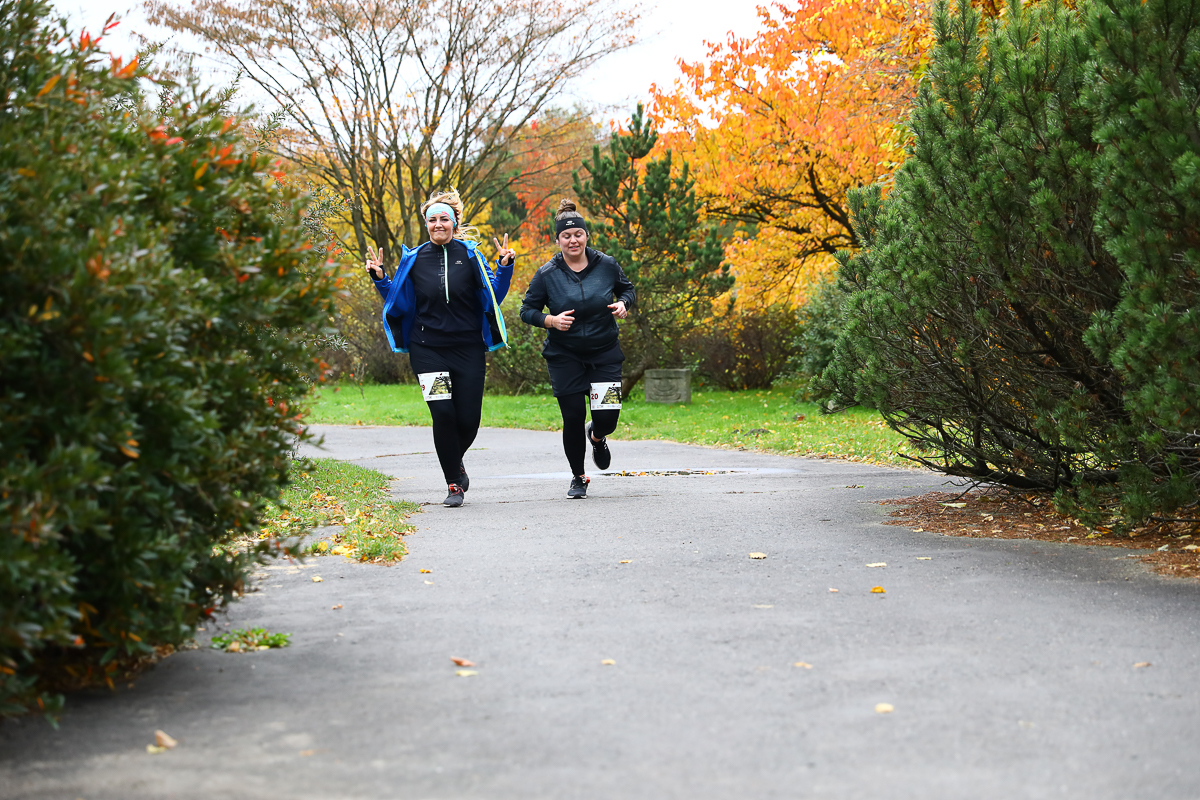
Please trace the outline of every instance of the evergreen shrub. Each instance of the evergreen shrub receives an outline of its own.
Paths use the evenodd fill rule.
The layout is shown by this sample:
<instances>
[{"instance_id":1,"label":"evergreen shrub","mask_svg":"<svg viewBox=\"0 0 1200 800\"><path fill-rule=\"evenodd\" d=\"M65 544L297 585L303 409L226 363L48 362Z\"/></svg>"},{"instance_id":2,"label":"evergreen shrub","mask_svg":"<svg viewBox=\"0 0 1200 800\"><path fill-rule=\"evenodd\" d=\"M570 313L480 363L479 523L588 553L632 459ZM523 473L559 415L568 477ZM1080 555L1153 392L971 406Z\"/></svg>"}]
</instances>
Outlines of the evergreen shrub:
<instances>
[{"instance_id":1,"label":"evergreen shrub","mask_svg":"<svg viewBox=\"0 0 1200 800\"><path fill-rule=\"evenodd\" d=\"M913 144L886 200L877 186L851 194L862 252L840 255L842 279L849 288L846 322L823 382L842 404L872 402L896 430L915 440L923 464L946 473L1015 487L1056 490L1061 502L1099 525L1102 507L1118 512L1111 521L1123 525L1195 503L1200 484L1200 317L1197 266L1200 261L1200 134L1195 111L1200 94L1200 6L1166 0L1097 0L1072 7L1052 0L1027 7L1013 1L1002 19L985 27L968 1L951 11L944 1L935 9L936 49L910 120Z\"/></svg>"},{"instance_id":2,"label":"evergreen shrub","mask_svg":"<svg viewBox=\"0 0 1200 800\"><path fill-rule=\"evenodd\" d=\"M0 714L59 707L54 685L110 679L120 664L189 639L196 624L238 590L255 554L222 545L255 528L258 513L287 480L288 454L301 434L300 402L323 368L308 343L320 337L332 311L333 280L303 231L304 199L268 176L271 167L214 98L189 90L175 95L162 116L137 101L138 68L107 58L89 36L67 39L65 23L48 23L49 6L38 0L0 1L0 453Z\"/></svg>"},{"instance_id":3,"label":"evergreen shrub","mask_svg":"<svg viewBox=\"0 0 1200 800\"><path fill-rule=\"evenodd\" d=\"M788 364L789 371L799 383L795 398L799 401L829 400L820 387L819 378L830 363L841 327L843 305L846 294L835 278L816 284L802 306L796 312L796 332L791 346L794 353Z\"/></svg>"}]
</instances>

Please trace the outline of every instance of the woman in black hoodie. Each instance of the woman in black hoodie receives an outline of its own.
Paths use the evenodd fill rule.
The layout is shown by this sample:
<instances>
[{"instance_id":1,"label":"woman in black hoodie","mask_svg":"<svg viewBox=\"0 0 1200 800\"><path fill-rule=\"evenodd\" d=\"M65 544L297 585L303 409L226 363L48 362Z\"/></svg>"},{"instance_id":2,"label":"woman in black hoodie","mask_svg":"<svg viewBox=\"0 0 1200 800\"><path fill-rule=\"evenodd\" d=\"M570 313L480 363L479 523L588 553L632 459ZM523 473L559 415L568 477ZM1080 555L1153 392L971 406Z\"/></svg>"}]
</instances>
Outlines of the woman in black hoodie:
<instances>
[{"instance_id":1,"label":"woman in black hoodie","mask_svg":"<svg viewBox=\"0 0 1200 800\"><path fill-rule=\"evenodd\" d=\"M535 273L521 307L521 319L529 325L550 329L542 351L563 419L563 446L574 476L567 497L584 499L590 479L584 474L585 437L591 444L593 461L600 470L607 469L612 459L605 437L616 429L621 405L621 366L625 358L619 346L616 318L626 318L635 300L635 289L613 257L587 247L587 223L571 201L562 199L556 217L556 238L561 251ZM589 399L592 421L585 426Z\"/></svg>"}]
</instances>

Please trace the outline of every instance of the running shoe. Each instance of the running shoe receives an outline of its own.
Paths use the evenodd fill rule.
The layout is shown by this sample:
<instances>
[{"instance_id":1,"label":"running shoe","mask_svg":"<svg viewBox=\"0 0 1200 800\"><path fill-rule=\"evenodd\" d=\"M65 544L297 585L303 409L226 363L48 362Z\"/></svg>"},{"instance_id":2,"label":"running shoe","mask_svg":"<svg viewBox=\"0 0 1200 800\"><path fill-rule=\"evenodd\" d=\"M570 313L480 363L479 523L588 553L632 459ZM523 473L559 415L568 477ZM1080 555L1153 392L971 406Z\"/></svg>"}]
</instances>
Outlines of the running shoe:
<instances>
[{"instance_id":1,"label":"running shoe","mask_svg":"<svg viewBox=\"0 0 1200 800\"><path fill-rule=\"evenodd\" d=\"M570 487L567 494L568 498L577 499L585 499L588 485L591 480L586 476L574 476Z\"/></svg>"},{"instance_id":2,"label":"running shoe","mask_svg":"<svg viewBox=\"0 0 1200 800\"><path fill-rule=\"evenodd\" d=\"M464 499L464 489L457 484L448 484L448 495L444 501L445 507L459 507L463 505Z\"/></svg>"},{"instance_id":3,"label":"running shoe","mask_svg":"<svg viewBox=\"0 0 1200 800\"><path fill-rule=\"evenodd\" d=\"M588 441L591 444L593 461L600 471L607 470L611 463L611 453L607 445L606 437L602 438L598 441L592 438L593 423L589 422L586 427L586 433Z\"/></svg>"},{"instance_id":4,"label":"running shoe","mask_svg":"<svg viewBox=\"0 0 1200 800\"><path fill-rule=\"evenodd\" d=\"M469 490L469 478L465 469L465 467L462 461L460 461L460 472L458 485L459 485L464 493Z\"/></svg>"}]
</instances>

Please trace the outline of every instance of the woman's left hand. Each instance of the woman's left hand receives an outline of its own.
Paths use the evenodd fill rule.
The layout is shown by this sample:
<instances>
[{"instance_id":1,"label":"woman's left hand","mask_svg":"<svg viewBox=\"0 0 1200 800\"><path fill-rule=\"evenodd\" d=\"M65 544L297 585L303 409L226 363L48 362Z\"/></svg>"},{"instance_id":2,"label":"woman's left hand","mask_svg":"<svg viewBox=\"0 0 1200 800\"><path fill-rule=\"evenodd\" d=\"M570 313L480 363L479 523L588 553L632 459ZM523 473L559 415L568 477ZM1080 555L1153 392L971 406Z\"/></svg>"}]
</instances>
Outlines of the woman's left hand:
<instances>
[{"instance_id":1,"label":"woman's left hand","mask_svg":"<svg viewBox=\"0 0 1200 800\"><path fill-rule=\"evenodd\" d=\"M627 317L629 312L626 308L624 301L618 301L607 306L607 307L612 310L612 314L619 319L623 319Z\"/></svg>"},{"instance_id":2,"label":"woman's left hand","mask_svg":"<svg viewBox=\"0 0 1200 800\"><path fill-rule=\"evenodd\" d=\"M516 256L515 250L509 247L509 236L506 232L504 236L503 246L495 237L493 240L497 249L497 263L504 266L512 264Z\"/></svg>"}]
</instances>

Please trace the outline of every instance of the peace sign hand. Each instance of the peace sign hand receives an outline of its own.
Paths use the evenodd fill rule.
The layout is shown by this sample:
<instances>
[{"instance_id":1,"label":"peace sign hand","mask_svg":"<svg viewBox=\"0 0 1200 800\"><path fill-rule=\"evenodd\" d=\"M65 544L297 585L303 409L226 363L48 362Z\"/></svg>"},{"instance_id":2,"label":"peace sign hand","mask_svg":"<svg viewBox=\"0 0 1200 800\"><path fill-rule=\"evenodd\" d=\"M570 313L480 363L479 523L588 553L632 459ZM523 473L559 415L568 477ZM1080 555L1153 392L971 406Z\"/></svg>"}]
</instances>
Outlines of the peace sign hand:
<instances>
[{"instance_id":1,"label":"peace sign hand","mask_svg":"<svg viewBox=\"0 0 1200 800\"><path fill-rule=\"evenodd\" d=\"M382 251L368 245L368 254L365 266L368 273L374 280L380 280L384 278L386 274L382 267Z\"/></svg>"},{"instance_id":2,"label":"peace sign hand","mask_svg":"<svg viewBox=\"0 0 1200 800\"><path fill-rule=\"evenodd\" d=\"M509 247L509 234L505 232L502 246L500 241L494 237L493 241L497 249L497 263L504 266L512 264L517 254L513 249Z\"/></svg>"}]
</instances>

